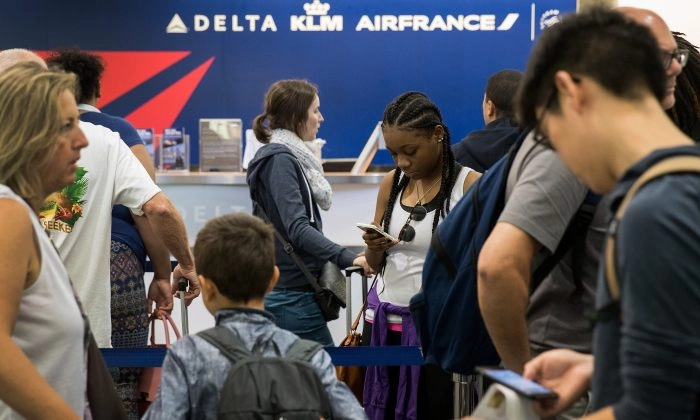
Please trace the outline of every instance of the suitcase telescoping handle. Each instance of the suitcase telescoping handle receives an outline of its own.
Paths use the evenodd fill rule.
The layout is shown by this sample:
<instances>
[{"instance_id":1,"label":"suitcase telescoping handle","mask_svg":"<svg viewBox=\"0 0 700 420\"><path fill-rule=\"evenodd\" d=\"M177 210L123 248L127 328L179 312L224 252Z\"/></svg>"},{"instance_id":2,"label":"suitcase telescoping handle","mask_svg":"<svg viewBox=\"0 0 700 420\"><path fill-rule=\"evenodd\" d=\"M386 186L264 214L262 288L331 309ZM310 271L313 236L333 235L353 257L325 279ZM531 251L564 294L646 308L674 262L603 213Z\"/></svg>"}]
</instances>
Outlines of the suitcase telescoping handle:
<instances>
[{"instance_id":1,"label":"suitcase telescoping handle","mask_svg":"<svg viewBox=\"0 0 700 420\"><path fill-rule=\"evenodd\" d=\"M353 321L352 297L351 292L351 277L353 273L358 273L363 275L363 284L364 282L364 273L362 267L358 266L351 266L344 269L346 277L346 335L351 330L351 326Z\"/></svg>"},{"instance_id":2,"label":"suitcase telescoping handle","mask_svg":"<svg viewBox=\"0 0 700 420\"><path fill-rule=\"evenodd\" d=\"M181 306L182 330L182 335L184 336L189 335L188 320L187 308L185 300L185 296L187 287L187 281L185 278L181 278L178 283L178 288Z\"/></svg>"}]
</instances>

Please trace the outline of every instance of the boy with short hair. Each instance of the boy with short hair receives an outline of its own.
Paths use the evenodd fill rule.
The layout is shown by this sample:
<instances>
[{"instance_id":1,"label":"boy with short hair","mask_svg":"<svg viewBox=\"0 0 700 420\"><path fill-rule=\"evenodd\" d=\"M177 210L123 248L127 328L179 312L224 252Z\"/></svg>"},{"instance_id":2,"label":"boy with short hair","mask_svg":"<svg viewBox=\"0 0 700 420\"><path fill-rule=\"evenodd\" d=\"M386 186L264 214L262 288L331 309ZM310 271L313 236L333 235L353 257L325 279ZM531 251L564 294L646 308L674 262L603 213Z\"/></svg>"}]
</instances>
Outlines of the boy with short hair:
<instances>
[{"instance_id":1,"label":"boy with short hair","mask_svg":"<svg viewBox=\"0 0 700 420\"><path fill-rule=\"evenodd\" d=\"M257 217L237 212L211 219L198 234L194 248L195 263L198 268L203 300L207 310L215 316L217 326L223 326L239 338L249 350L266 357L275 357L286 353L300 337L276 326L271 315L264 311L264 297L274 286L280 273L274 262L274 230ZM160 387L157 398L145 414L144 419L216 418L221 390L233 363L213 345L197 334L183 338L169 348L164 362ZM330 402L333 418L365 419L364 411L345 384L337 380L335 369L327 352L321 349L310 359L310 364L320 380Z\"/></svg>"}]
</instances>

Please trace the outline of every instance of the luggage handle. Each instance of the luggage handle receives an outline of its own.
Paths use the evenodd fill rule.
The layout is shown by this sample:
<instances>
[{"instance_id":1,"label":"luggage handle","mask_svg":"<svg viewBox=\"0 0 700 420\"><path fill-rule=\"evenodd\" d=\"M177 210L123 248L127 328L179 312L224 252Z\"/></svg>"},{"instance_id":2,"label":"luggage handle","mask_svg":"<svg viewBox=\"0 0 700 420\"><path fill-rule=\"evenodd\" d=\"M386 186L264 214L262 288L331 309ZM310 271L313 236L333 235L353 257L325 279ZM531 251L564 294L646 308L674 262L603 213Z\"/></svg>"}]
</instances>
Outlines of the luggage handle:
<instances>
[{"instance_id":1,"label":"luggage handle","mask_svg":"<svg viewBox=\"0 0 700 420\"><path fill-rule=\"evenodd\" d=\"M346 278L346 334L356 331L357 327L359 323L360 314L364 311L364 306L356 318L354 322L351 321L352 317L352 310L351 277L353 273L358 273L362 275L364 282L364 269L360 266L352 265L354 266L347 267L343 270L345 274Z\"/></svg>"},{"instance_id":2,"label":"luggage handle","mask_svg":"<svg viewBox=\"0 0 700 420\"><path fill-rule=\"evenodd\" d=\"M187 307L185 297L188 283L186 278L181 278L178 283L178 289L181 306L182 329L183 335L189 335L189 330L188 326L189 322L188 318Z\"/></svg>"}]
</instances>

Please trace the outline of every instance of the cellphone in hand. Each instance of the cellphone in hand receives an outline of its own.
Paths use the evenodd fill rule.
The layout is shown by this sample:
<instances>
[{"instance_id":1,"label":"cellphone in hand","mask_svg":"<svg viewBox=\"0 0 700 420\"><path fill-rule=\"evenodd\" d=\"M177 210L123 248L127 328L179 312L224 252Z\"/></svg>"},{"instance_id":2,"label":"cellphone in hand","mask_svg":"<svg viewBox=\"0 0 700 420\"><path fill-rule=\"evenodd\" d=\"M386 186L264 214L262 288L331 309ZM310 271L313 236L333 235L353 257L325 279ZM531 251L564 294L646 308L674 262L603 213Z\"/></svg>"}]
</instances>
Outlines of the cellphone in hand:
<instances>
[{"instance_id":1,"label":"cellphone in hand","mask_svg":"<svg viewBox=\"0 0 700 420\"><path fill-rule=\"evenodd\" d=\"M506 369L485 367L477 367L476 370L486 377L513 390L518 393L528 398L536 400L541 400L554 399L558 398L558 394L550 389L545 387L540 384L525 378L517 373Z\"/></svg>"},{"instance_id":2,"label":"cellphone in hand","mask_svg":"<svg viewBox=\"0 0 700 420\"><path fill-rule=\"evenodd\" d=\"M358 222L356 223L357 227L366 232L375 233L381 235L395 243L397 243L400 241L396 238L395 238L378 227L372 224Z\"/></svg>"}]
</instances>

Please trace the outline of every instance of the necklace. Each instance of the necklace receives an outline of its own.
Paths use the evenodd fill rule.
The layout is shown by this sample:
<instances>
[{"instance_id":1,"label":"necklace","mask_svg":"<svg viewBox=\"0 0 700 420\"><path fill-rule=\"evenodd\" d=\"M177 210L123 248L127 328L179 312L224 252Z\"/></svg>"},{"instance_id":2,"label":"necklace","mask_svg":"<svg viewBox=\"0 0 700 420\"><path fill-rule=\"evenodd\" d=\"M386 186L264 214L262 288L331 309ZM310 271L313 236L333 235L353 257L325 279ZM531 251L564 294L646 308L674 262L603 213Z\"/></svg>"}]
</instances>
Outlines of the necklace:
<instances>
[{"instance_id":1,"label":"necklace","mask_svg":"<svg viewBox=\"0 0 700 420\"><path fill-rule=\"evenodd\" d=\"M416 232L414 228L410 224L411 220L420 221L426 217L427 213L427 209L421 205L421 201L441 179L440 177L434 181L430 187L421 194L418 194L418 200L409 213L408 217L400 231L398 238L400 241L409 242L415 238ZM416 182L416 192L418 192L418 181Z\"/></svg>"},{"instance_id":2,"label":"necklace","mask_svg":"<svg viewBox=\"0 0 700 420\"><path fill-rule=\"evenodd\" d=\"M430 192L435 185L441 181L441 177L438 177L430 186L430 187L421 194L417 194L418 195L418 199L417 200L416 205L420 205L421 204L421 200ZM420 182L422 187L422 181L416 181L416 192L418 193L418 182Z\"/></svg>"}]
</instances>

